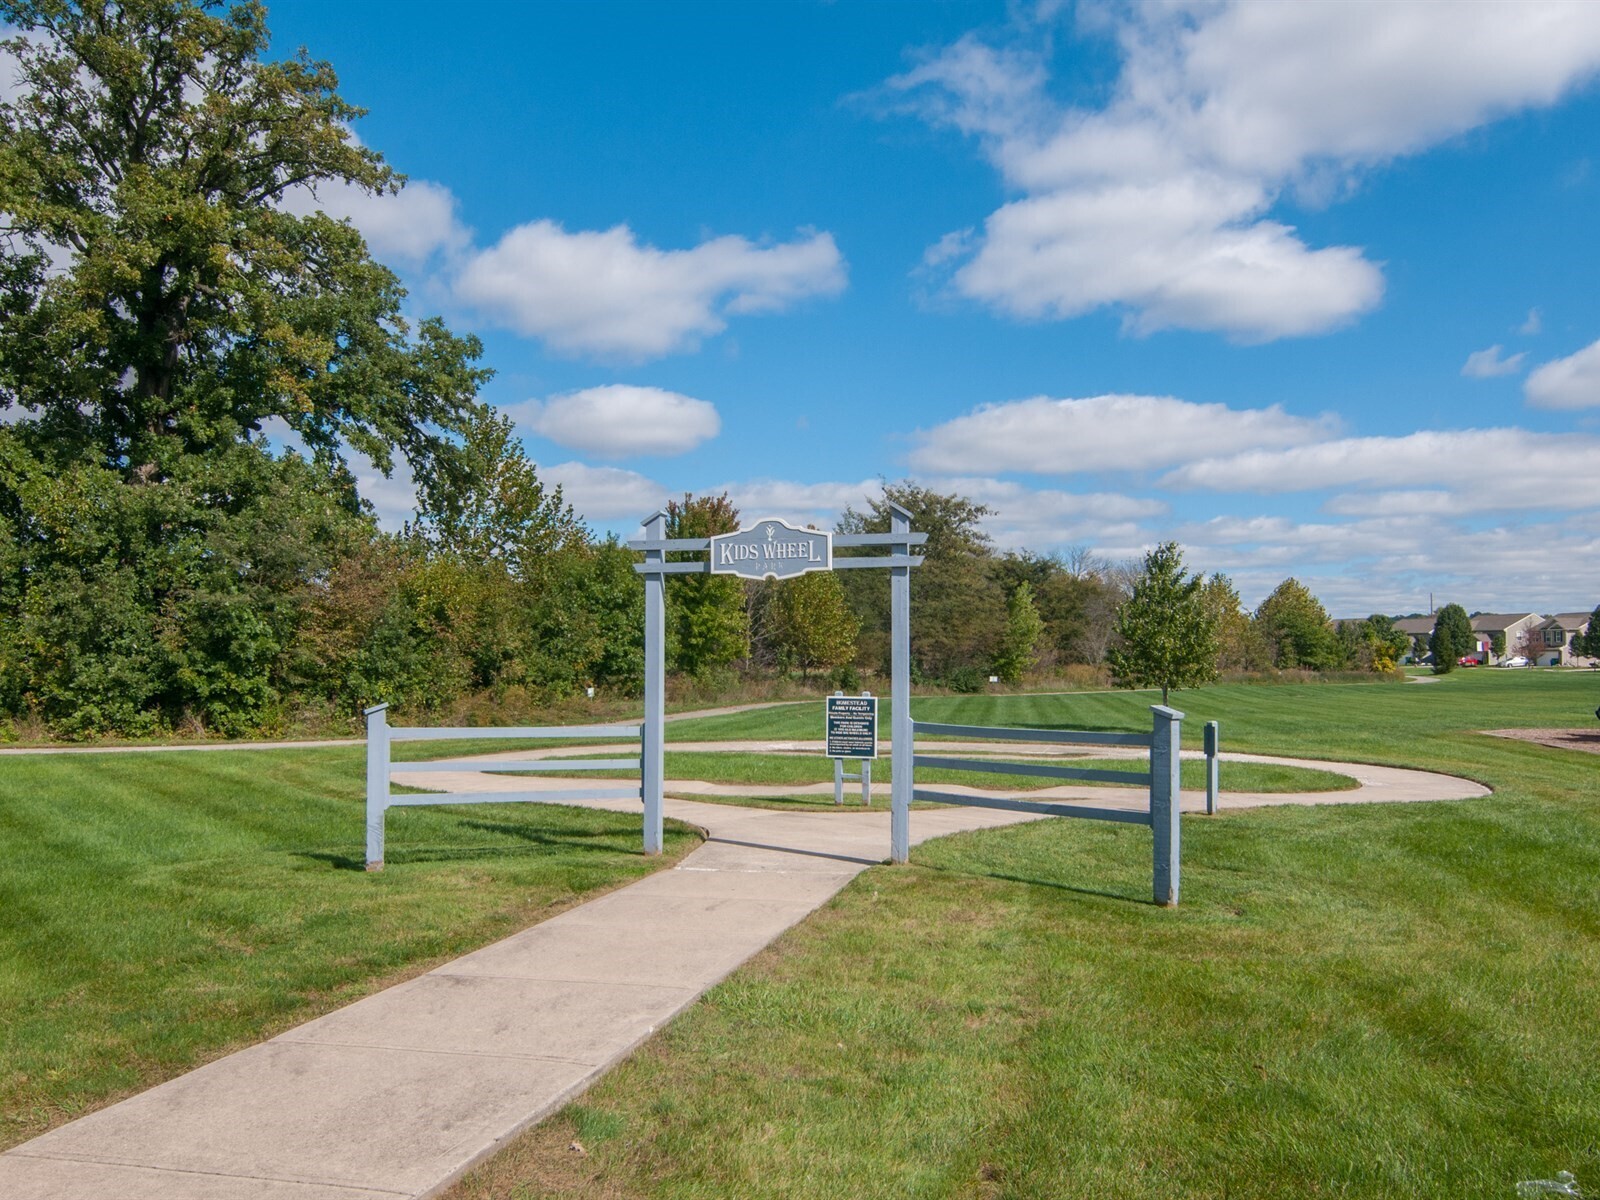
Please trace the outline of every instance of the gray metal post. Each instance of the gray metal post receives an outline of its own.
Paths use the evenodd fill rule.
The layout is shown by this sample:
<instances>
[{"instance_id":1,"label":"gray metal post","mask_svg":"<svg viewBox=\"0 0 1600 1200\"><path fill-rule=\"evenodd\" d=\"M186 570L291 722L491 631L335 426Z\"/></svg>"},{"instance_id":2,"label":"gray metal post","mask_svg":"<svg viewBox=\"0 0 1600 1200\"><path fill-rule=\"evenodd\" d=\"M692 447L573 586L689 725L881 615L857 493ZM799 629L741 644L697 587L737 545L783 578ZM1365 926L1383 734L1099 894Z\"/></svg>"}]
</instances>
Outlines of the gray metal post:
<instances>
[{"instance_id":1,"label":"gray metal post","mask_svg":"<svg viewBox=\"0 0 1600 1200\"><path fill-rule=\"evenodd\" d=\"M892 741L891 861L902 864L908 862L910 841L910 807L913 788L913 726L910 708L910 567L891 567L891 669ZM910 534L911 513L900 505L890 503L891 534ZM912 548L909 541L891 545L891 554L909 556Z\"/></svg>"},{"instance_id":2,"label":"gray metal post","mask_svg":"<svg viewBox=\"0 0 1600 1200\"><path fill-rule=\"evenodd\" d=\"M1165 706L1152 706L1153 730L1150 758L1150 807L1153 836L1153 894L1156 904L1172 907L1178 905L1180 876L1180 744L1183 713Z\"/></svg>"},{"instance_id":3,"label":"gray metal post","mask_svg":"<svg viewBox=\"0 0 1600 1200\"><path fill-rule=\"evenodd\" d=\"M832 760L834 765L834 794L835 804L842 806L843 802L843 788L844 776L843 763L841 759L836 758ZM845 693L841 690L836 690L832 695L836 697L842 697ZM825 719L825 727L827 723Z\"/></svg>"},{"instance_id":4,"label":"gray metal post","mask_svg":"<svg viewBox=\"0 0 1600 1200\"><path fill-rule=\"evenodd\" d=\"M1217 721L1208 721L1204 727L1204 745L1206 765L1206 814L1212 815L1216 814L1219 788L1219 769L1218 765L1219 743L1219 725Z\"/></svg>"},{"instance_id":5,"label":"gray metal post","mask_svg":"<svg viewBox=\"0 0 1600 1200\"><path fill-rule=\"evenodd\" d=\"M862 805L870 807L871 802L871 759L862 759L860 763L860 773ZM869 690L860 693L862 698L871 698L872 694ZM876 739L876 719L873 723L873 735Z\"/></svg>"},{"instance_id":6,"label":"gray metal post","mask_svg":"<svg viewBox=\"0 0 1600 1200\"><path fill-rule=\"evenodd\" d=\"M390 742L386 716L387 704L380 704L364 710L367 730L366 799L366 871L379 871L383 870L385 849L385 815L390 788Z\"/></svg>"},{"instance_id":7,"label":"gray metal post","mask_svg":"<svg viewBox=\"0 0 1600 1200\"><path fill-rule=\"evenodd\" d=\"M665 644L665 575L659 571L644 575L645 606L644 722L641 745L641 794L644 808L643 827L643 848L646 855L661 854L663 847ZM661 540L665 535L665 512L657 512L643 523L648 540ZM664 552L646 550L645 564L665 564Z\"/></svg>"}]
</instances>

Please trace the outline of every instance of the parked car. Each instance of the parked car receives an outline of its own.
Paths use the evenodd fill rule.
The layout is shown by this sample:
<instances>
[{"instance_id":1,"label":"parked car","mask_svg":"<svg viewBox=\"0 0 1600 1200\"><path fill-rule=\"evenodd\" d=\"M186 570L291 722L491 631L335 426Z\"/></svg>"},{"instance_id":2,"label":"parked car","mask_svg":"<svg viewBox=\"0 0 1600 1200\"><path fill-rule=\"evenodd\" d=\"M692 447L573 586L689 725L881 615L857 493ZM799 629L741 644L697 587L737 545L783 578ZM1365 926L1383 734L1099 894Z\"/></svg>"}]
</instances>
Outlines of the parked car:
<instances>
[{"instance_id":1,"label":"parked car","mask_svg":"<svg viewBox=\"0 0 1600 1200\"><path fill-rule=\"evenodd\" d=\"M1501 661L1500 666L1507 667L1527 667L1531 664L1526 656L1519 655L1515 655Z\"/></svg>"},{"instance_id":2,"label":"parked car","mask_svg":"<svg viewBox=\"0 0 1600 1200\"><path fill-rule=\"evenodd\" d=\"M1463 656L1458 659L1458 666L1463 667L1476 667L1481 665L1480 660L1474 657L1468 656Z\"/></svg>"}]
</instances>

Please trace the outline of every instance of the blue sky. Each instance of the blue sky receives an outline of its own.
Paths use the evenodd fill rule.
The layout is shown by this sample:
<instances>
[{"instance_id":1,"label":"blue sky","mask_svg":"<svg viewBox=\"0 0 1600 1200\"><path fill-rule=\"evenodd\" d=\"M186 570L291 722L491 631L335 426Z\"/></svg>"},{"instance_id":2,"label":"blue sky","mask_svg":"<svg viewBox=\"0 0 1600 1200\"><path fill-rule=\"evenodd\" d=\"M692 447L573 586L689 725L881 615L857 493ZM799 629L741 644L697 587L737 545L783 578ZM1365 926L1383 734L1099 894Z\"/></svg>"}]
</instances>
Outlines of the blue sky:
<instances>
[{"instance_id":1,"label":"blue sky","mask_svg":"<svg viewBox=\"0 0 1600 1200\"><path fill-rule=\"evenodd\" d=\"M371 110L355 132L412 180L398 199L321 192L312 202L353 220L410 287L412 309L481 335L496 376L484 396L516 419L531 457L595 528L627 532L671 494L728 490L747 515L828 522L887 479L908 477L988 503L996 542L1046 553L1080 545L1117 560L1176 538L1194 569L1229 573L1251 605L1292 573L1339 615L1425 609L1430 596L1476 609L1586 610L1600 600L1600 241L1600 4L958 4L914 3L439 5L279 1L270 6L276 51L304 47L337 67L345 97ZM408 503L404 480L371 485L378 508L396 520Z\"/></svg>"}]
</instances>

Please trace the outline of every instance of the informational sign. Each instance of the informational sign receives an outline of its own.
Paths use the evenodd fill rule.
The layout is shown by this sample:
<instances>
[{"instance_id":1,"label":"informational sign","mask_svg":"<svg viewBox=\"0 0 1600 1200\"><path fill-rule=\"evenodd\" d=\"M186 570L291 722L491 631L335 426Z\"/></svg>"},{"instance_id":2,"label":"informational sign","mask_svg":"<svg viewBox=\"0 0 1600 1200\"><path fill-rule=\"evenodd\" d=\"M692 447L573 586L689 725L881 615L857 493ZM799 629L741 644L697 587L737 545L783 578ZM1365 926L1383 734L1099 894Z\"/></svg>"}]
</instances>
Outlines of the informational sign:
<instances>
[{"instance_id":1,"label":"informational sign","mask_svg":"<svg viewBox=\"0 0 1600 1200\"><path fill-rule=\"evenodd\" d=\"M869 695L853 696L833 695L826 698L825 720L826 732L826 757L838 759L875 759L877 755L877 698Z\"/></svg>"},{"instance_id":2,"label":"informational sign","mask_svg":"<svg viewBox=\"0 0 1600 1200\"><path fill-rule=\"evenodd\" d=\"M713 536L709 539L710 571L715 574L729 574L752 579L770 578L785 579L816 571L832 570L832 532L794 527L777 518L761 520L737 532Z\"/></svg>"}]
</instances>

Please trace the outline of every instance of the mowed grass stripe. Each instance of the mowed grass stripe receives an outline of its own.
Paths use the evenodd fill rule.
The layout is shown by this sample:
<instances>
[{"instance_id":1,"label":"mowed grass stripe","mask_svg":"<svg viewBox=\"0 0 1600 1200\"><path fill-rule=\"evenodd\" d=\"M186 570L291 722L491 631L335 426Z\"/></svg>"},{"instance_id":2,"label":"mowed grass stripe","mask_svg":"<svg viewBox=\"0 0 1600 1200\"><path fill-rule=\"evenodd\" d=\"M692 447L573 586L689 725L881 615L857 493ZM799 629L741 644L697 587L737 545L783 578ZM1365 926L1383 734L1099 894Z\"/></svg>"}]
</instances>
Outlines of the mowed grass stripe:
<instances>
[{"instance_id":1,"label":"mowed grass stripe","mask_svg":"<svg viewBox=\"0 0 1600 1200\"><path fill-rule=\"evenodd\" d=\"M1586 724L1600 677L1563 674L1504 681L1470 674L1427 686L1287 688L1177 700L1180 708L1212 703L1257 751L1371 758L1478 777L1497 790L1481 801L1258 810L1183 820L1183 907L1167 912L1148 904L1150 838L1146 831L1057 820L943 839L916 848L910 869L875 868L705 1000L563 1115L458 1186L452 1200L493 1196L835 1198L888 1196L1118 1198L1512 1196L1516 1182L1571 1170L1587 1188L1600 1178L1600 1038L1600 800L1596 757L1479 736L1479 727ZM1021 724L1012 700L951 719ZM1276 738L1301 704L1305 724L1279 744Z\"/></svg>"},{"instance_id":2,"label":"mowed grass stripe","mask_svg":"<svg viewBox=\"0 0 1600 1200\"><path fill-rule=\"evenodd\" d=\"M399 810L389 813L388 870L375 876L363 871L363 758L360 748L315 750L19 757L6 759L0 781L0 1034L0 1144L12 1144L63 1120L328 1010L375 988L492 940L592 894L670 862L695 841L682 827L670 827L665 861L641 856L638 817L538 805L491 805Z\"/></svg>"}]
</instances>

